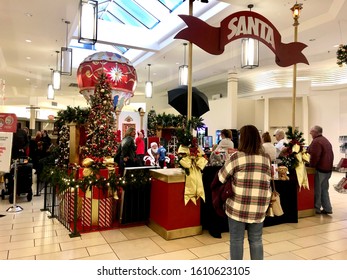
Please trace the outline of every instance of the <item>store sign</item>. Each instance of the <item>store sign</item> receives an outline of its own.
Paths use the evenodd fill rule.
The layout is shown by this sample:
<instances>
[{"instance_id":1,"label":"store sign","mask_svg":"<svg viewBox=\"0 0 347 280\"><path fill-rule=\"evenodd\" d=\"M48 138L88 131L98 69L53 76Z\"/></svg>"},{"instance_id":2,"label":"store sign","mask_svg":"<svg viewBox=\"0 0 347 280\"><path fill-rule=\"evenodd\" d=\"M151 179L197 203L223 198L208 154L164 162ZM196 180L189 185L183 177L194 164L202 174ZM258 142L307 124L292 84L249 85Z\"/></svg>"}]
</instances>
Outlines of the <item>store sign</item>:
<instances>
[{"instance_id":1,"label":"store sign","mask_svg":"<svg viewBox=\"0 0 347 280\"><path fill-rule=\"evenodd\" d=\"M12 146L13 136L13 132L16 132L17 128L17 118L15 114L4 113L0 113L0 171L6 173L10 172Z\"/></svg>"},{"instance_id":2,"label":"store sign","mask_svg":"<svg viewBox=\"0 0 347 280\"><path fill-rule=\"evenodd\" d=\"M16 132L17 128L17 118L15 114L7 113L0 113L0 132Z\"/></svg>"},{"instance_id":3,"label":"store sign","mask_svg":"<svg viewBox=\"0 0 347 280\"><path fill-rule=\"evenodd\" d=\"M179 32L174 38L188 40L207 52L211 54L218 55L223 53L225 45L232 41L243 38L252 38L260 41L273 51L276 56L276 64L282 67L287 67L297 63L302 63L309 64L307 59L301 51L308 46L300 42L292 42L288 44L281 42L281 35L272 23L263 16L257 13L250 11L241 11L230 15L221 21L220 27L213 27L196 17L187 15L179 15L188 26Z\"/></svg>"},{"instance_id":4,"label":"store sign","mask_svg":"<svg viewBox=\"0 0 347 280\"><path fill-rule=\"evenodd\" d=\"M0 171L3 172L8 173L10 172L11 158L11 153L13 137L13 133L4 132L0 132Z\"/></svg>"}]
</instances>

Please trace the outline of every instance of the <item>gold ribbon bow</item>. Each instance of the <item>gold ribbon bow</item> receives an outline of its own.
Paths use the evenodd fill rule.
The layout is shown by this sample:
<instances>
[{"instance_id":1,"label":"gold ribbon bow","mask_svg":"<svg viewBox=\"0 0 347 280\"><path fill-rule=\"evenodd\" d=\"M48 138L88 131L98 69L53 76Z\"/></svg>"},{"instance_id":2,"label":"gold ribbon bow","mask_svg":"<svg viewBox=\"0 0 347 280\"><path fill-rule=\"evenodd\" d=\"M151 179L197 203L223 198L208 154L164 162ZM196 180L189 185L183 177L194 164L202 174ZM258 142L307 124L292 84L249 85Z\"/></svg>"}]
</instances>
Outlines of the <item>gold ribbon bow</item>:
<instances>
[{"instance_id":1,"label":"gold ribbon bow","mask_svg":"<svg viewBox=\"0 0 347 280\"><path fill-rule=\"evenodd\" d=\"M185 146L180 146L177 153L184 155L182 159L178 162L184 167L189 169L189 175L186 175L185 188L184 199L185 205L191 200L196 206L197 200L201 197L205 202L205 196L203 184L202 179L202 175L201 171L203 170L206 165L208 161L203 157L204 153L199 147L198 152L196 156L194 155L190 155L190 149Z\"/></svg>"},{"instance_id":2,"label":"gold ribbon bow","mask_svg":"<svg viewBox=\"0 0 347 280\"><path fill-rule=\"evenodd\" d=\"M82 162L82 166L84 167L83 172L83 176L85 177L90 176L93 172L91 168L90 168L94 162L94 160L90 158L85 158Z\"/></svg>"},{"instance_id":3,"label":"gold ribbon bow","mask_svg":"<svg viewBox=\"0 0 347 280\"><path fill-rule=\"evenodd\" d=\"M103 161L103 163L109 171L110 172L114 172L115 168L114 158L110 157L105 157Z\"/></svg>"}]
</instances>

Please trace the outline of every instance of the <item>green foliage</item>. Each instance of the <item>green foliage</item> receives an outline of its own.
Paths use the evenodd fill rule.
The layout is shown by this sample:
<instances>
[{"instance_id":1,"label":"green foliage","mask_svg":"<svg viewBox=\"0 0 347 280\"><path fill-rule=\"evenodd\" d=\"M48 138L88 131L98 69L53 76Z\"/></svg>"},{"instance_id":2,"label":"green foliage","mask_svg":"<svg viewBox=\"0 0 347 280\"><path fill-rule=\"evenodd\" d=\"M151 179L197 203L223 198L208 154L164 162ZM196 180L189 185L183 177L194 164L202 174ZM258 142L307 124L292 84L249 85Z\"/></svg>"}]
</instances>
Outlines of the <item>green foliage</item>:
<instances>
[{"instance_id":1,"label":"green foliage","mask_svg":"<svg viewBox=\"0 0 347 280\"><path fill-rule=\"evenodd\" d=\"M72 122L74 122L80 125L82 125L86 123L90 112L90 108L86 108L74 107L67 106L66 110L62 110L58 111L55 124L60 129L63 125L68 124Z\"/></svg>"},{"instance_id":2,"label":"green foliage","mask_svg":"<svg viewBox=\"0 0 347 280\"><path fill-rule=\"evenodd\" d=\"M343 62L345 64L347 64L347 45L340 44L338 49L336 53L337 57L337 64L341 67L343 66Z\"/></svg>"},{"instance_id":3,"label":"green foliage","mask_svg":"<svg viewBox=\"0 0 347 280\"><path fill-rule=\"evenodd\" d=\"M299 162L296 156L299 152L300 153L304 152L305 139L302 137L303 133L298 131L296 128L293 132L293 128L291 126L287 126L288 129L286 133L286 136L289 141L283 145L286 147L286 148L283 154L284 155L279 158L282 160L282 165L285 165L288 169L289 170L295 169L298 165ZM296 143L299 147L299 151L297 152L293 150L294 145L296 145Z\"/></svg>"}]
</instances>

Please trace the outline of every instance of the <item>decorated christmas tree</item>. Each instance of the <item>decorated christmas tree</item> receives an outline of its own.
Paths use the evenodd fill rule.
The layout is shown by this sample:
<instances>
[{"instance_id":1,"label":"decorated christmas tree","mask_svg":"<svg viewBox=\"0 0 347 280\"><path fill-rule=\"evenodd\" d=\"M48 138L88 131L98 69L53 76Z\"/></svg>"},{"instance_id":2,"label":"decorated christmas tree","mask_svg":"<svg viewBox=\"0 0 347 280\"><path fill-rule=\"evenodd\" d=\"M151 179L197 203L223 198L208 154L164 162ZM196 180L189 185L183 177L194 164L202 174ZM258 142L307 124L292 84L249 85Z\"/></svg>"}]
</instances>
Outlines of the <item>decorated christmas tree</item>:
<instances>
[{"instance_id":1,"label":"decorated christmas tree","mask_svg":"<svg viewBox=\"0 0 347 280\"><path fill-rule=\"evenodd\" d=\"M84 157L93 160L97 167L101 167L106 158L110 157L113 158L116 151L116 141L114 125L115 125L114 116L114 112L110 85L108 83L106 74L102 73L99 78L99 82L96 84L94 95L91 96L90 105L91 103L90 113L88 119L86 133L87 137L86 144L82 152Z\"/></svg>"},{"instance_id":2,"label":"decorated christmas tree","mask_svg":"<svg viewBox=\"0 0 347 280\"><path fill-rule=\"evenodd\" d=\"M67 167L69 163L69 154L70 148L69 143L70 137L69 128L67 125L63 125L60 129L58 139L58 145L59 151L56 165L62 168L65 167Z\"/></svg>"},{"instance_id":3,"label":"decorated christmas tree","mask_svg":"<svg viewBox=\"0 0 347 280\"><path fill-rule=\"evenodd\" d=\"M152 108L148 113L148 117L147 121L148 127L147 133L148 137L156 136L157 124L157 118L155 110Z\"/></svg>"}]
</instances>

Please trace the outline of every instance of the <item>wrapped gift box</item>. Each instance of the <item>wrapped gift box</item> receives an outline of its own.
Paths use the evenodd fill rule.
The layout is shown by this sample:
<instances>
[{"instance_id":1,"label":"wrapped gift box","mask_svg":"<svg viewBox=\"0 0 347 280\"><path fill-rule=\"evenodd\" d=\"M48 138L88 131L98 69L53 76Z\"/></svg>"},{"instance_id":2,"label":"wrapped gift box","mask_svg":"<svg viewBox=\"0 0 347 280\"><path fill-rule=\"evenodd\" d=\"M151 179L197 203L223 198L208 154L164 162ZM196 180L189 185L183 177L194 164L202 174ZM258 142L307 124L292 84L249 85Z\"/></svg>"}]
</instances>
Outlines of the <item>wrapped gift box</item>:
<instances>
[{"instance_id":1,"label":"wrapped gift box","mask_svg":"<svg viewBox=\"0 0 347 280\"><path fill-rule=\"evenodd\" d=\"M185 175L183 170L179 168L171 168L169 169L154 169L150 171L152 178L151 190L150 211L149 227L155 231L165 239L172 239L201 234L202 228L200 222L200 199L198 200L196 206L191 200L185 205L184 201Z\"/></svg>"},{"instance_id":2,"label":"wrapped gift box","mask_svg":"<svg viewBox=\"0 0 347 280\"><path fill-rule=\"evenodd\" d=\"M60 215L63 220L67 222L71 222L74 220L74 216L75 206L74 208L75 202L75 193L73 188L70 188L61 193L61 199L59 203L60 209ZM76 210L77 212L77 207Z\"/></svg>"},{"instance_id":3,"label":"wrapped gift box","mask_svg":"<svg viewBox=\"0 0 347 280\"><path fill-rule=\"evenodd\" d=\"M114 218L115 201L112 194L106 189L102 189L92 185L90 189L89 187L85 192L79 189L79 195L82 199L81 218L81 222L82 226L87 227L97 226L103 228L111 227L113 222ZM109 174L109 169L100 169L99 174L100 177L108 178ZM79 168L79 178L83 178L83 172L84 168Z\"/></svg>"},{"instance_id":4,"label":"wrapped gift box","mask_svg":"<svg viewBox=\"0 0 347 280\"><path fill-rule=\"evenodd\" d=\"M311 216L315 216L314 199L314 179L315 169L310 167L306 167L307 174L309 183L309 189L310 190L301 188L301 189L298 188L297 194L298 216L300 218Z\"/></svg>"}]
</instances>

